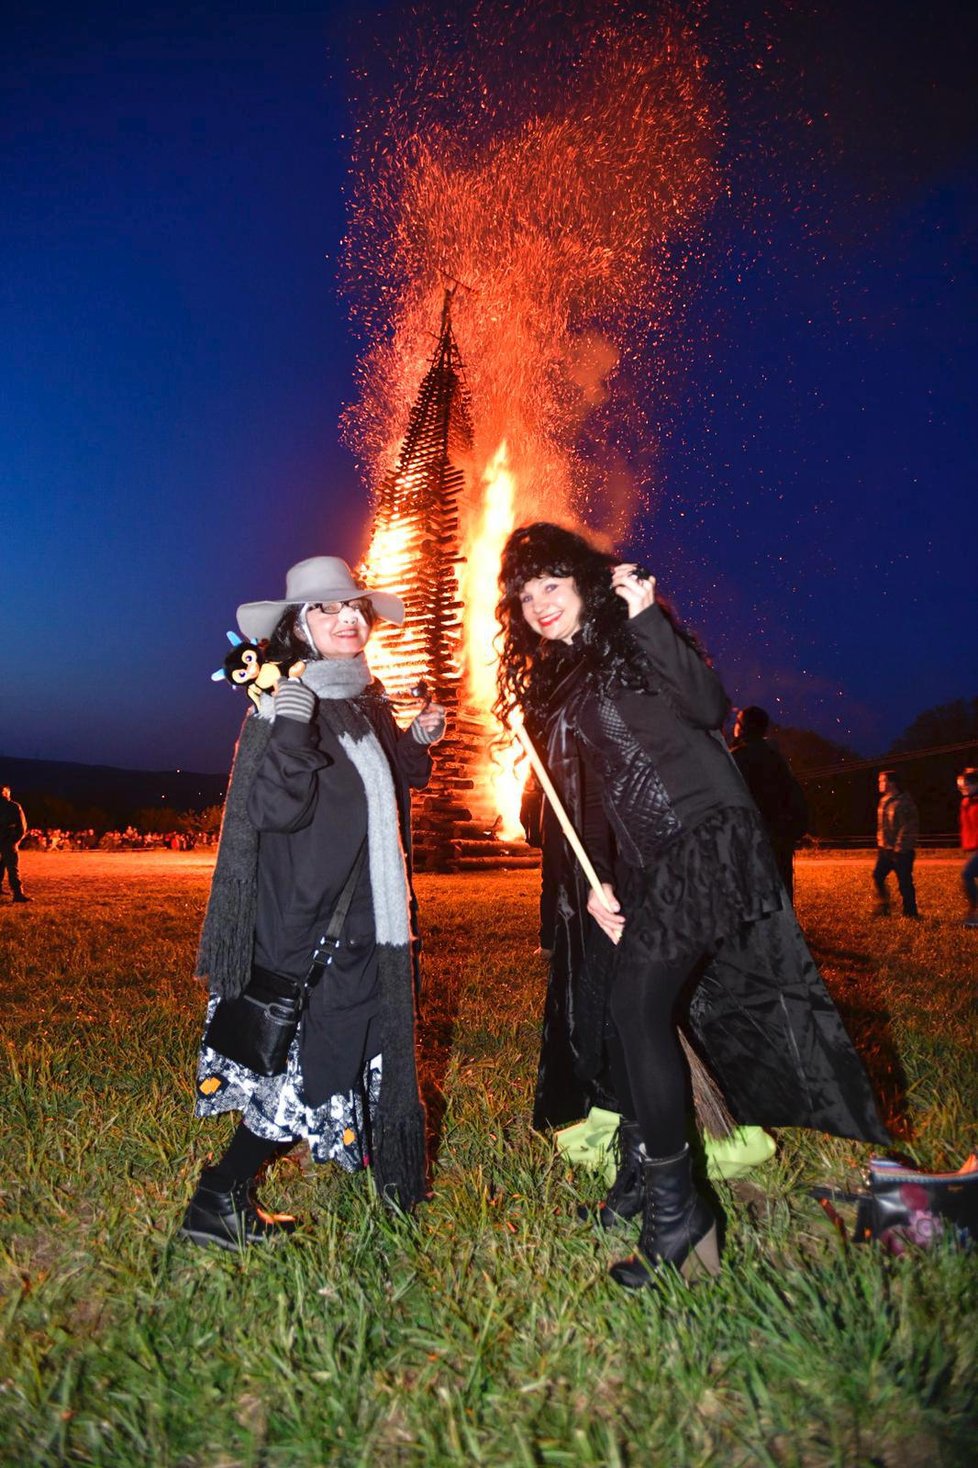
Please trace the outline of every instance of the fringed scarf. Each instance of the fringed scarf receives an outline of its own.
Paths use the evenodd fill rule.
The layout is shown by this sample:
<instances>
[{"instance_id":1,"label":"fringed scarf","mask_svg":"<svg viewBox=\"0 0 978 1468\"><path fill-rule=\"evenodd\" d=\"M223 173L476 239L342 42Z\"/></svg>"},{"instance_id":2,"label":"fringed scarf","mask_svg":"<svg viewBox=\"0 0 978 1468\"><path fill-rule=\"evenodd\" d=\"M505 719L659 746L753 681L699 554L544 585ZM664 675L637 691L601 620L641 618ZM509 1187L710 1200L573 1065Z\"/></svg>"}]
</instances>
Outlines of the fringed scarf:
<instances>
[{"instance_id":1,"label":"fringed scarf","mask_svg":"<svg viewBox=\"0 0 978 1468\"><path fill-rule=\"evenodd\" d=\"M372 1159L378 1192L387 1201L409 1209L426 1195L425 1116L418 1088L415 1053L414 1004L408 879L400 834L394 780L388 760L356 698L373 681L362 653L356 658L312 661L301 679L319 697L317 718L336 736L363 783L368 805L368 859L375 923L381 996L382 1088L376 1115L372 1119ZM274 721L274 698L264 695L259 713L245 717L233 763L211 893L203 924L195 972L221 998L240 994L251 973L256 916L259 835L246 815L248 795L267 748Z\"/></svg>"}]
</instances>

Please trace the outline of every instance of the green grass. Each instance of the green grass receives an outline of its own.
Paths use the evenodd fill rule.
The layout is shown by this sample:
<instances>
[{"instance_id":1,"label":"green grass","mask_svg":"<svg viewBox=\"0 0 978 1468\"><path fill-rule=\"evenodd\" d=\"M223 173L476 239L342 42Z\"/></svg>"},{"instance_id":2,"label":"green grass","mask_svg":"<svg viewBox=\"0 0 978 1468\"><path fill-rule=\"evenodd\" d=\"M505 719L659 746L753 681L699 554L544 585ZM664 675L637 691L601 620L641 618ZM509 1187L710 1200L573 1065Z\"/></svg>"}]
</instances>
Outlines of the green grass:
<instances>
[{"instance_id":1,"label":"green grass","mask_svg":"<svg viewBox=\"0 0 978 1468\"><path fill-rule=\"evenodd\" d=\"M205 862L164 852L154 856L24 854L32 907L0 906L0 983L5 1035L0 1094L4 1126L0 1197L0 1462L227 1468L236 1465L395 1464L576 1465L963 1465L974 1460L978 1258L946 1249L900 1261L844 1245L806 1194L810 1182L855 1183L869 1149L816 1134L781 1132L778 1158L747 1181L719 1188L727 1222L725 1267L719 1281L689 1291L677 1281L632 1297L607 1280L607 1263L632 1240L604 1241L574 1219L575 1203L596 1192L592 1178L572 1175L527 1124L545 974L534 948L535 874L419 879L426 943L423 1078L438 1142L433 1198L412 1221L389 1217L372 1202L367 1181L290 1156L268 1176L262 1195L302 1213L309 1226L289 1247L234 1256L184 1245L173 1236L200 1166L229 1136L233 1121L195 1122L191 1087L204 997L189 976L209 872ZM860 1040L901 1133L900 1148L926 1167L957 1166L976 1141L975 979L978 935L961 930L956 863L925 860L918 865L923 924L872 921L867 859L799 863L798 910L828 980Z\"/></svg>"}]
</instances>

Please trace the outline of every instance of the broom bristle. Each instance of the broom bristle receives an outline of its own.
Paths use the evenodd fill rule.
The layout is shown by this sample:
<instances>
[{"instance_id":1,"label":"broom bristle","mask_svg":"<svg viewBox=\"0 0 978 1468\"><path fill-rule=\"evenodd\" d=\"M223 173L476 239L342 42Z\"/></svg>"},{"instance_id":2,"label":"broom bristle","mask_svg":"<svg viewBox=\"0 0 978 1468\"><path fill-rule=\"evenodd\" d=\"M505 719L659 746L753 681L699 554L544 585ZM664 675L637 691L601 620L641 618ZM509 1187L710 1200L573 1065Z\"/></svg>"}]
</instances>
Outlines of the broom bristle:
<instances>
[{"instance_id":1,"label":"broom bristle","mask_svg":"<svg viewBox=\"0 0 978 1468\"><path fill-rule=\"evenodd\" d=\"M689 1042L685 1034L680 1030L680 1040L689 1068L696 1117L699 1128L716 1138L727 1138L736 1128L737 1124L729 1111L719 1086Z\"/></svg>"}]
</instances>

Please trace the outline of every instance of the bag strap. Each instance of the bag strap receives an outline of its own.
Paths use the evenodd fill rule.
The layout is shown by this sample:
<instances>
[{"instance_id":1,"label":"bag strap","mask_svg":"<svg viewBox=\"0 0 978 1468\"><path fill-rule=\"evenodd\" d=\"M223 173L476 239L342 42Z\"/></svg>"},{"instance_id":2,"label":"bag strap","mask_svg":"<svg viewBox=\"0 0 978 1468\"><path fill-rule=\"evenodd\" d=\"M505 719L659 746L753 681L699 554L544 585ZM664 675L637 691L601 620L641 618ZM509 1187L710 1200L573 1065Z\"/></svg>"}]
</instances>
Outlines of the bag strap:
<instances>
[{"instance_id":1,"label":"bag strap","mask_svg":"<svg viewBox=\"0 0 978 1468\"><path fill-rule=\"evenodd\" d=\"M323 946L328 943L335 944L342 932L352 900L367 854L367 842L365 837L361 844L356 858L333 910L328 927L313 956L313 963L320 962L319 955Z\"/></svg>"}]
</instances>

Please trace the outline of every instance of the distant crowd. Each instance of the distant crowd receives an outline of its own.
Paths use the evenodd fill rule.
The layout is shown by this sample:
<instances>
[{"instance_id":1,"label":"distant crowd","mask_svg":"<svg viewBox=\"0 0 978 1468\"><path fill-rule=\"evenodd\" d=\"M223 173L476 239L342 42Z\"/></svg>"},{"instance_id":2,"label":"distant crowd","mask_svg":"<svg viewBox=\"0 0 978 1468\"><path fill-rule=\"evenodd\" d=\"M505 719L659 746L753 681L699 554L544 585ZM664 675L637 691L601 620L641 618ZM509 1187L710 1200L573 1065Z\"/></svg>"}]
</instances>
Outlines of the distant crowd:
<instances>
[{"instance_id":1,"label":"distant crowd","mask_svg":"<svg viewBox=\"0 0 978 1468\"><path fill-rule=\"evenodd\" d=\"M143 833L128 825L124 830L111 830L100 834L92 829L69 831L58 828L29 828L22 840L21 848L48 851L60 850L67 851L99 850L104 851L165 849L184 851L217 846L217 833L191 833L178 831Z\"/></svg>"},{"instance_id":2,"label":"distant crowd","mask_svg":"<svg viewBox=\"0 0 978 1468\"><path fill-rule=\"evenodd\" d=\"M819 843L808 833L809 815L803 790L769 737L770 718L764 709L751 705L736 714L730 753L757 807L771 843L779 873L789 898L793 900L793 858L800 846L817 847ZM220 834L215 830L144 832L130 824L121 830L67 830L56 827L28 827L23 809L12 797L9 786L0 787L0 889L5 875L15 900L27 901L20 884L17 857L19 848L46 851L126 851L159 850L186 851L216 847ZM879 917L890 914L889 877L895 875L904 918L919 919L913 872L919 837L918 810L898 771L885 769L878 773L877 858L873 873ZM978 928L978 768L969 765L956 779L960 797L960 841L966 860L961 876L966 904L965 927ZM530 816L531 803L542 795L531 778L522 813L529 840L538 845L531 828L539 825L540 815Z\"/></svg>"}]
</instances>

